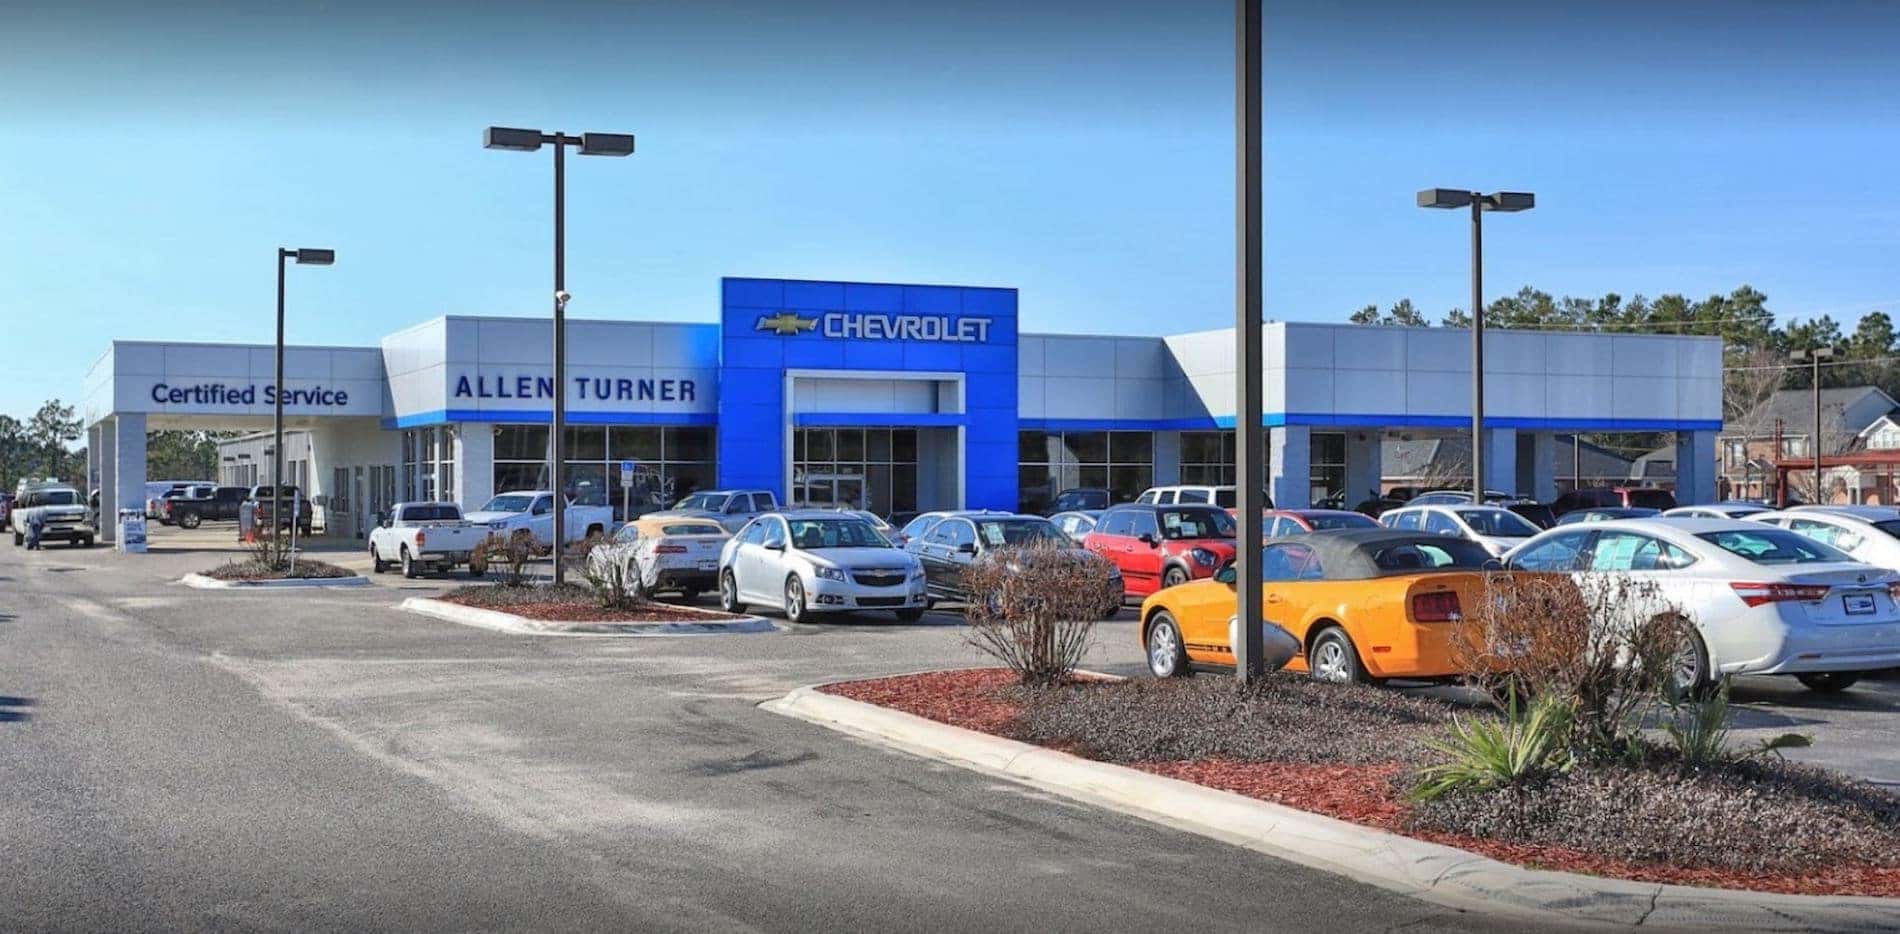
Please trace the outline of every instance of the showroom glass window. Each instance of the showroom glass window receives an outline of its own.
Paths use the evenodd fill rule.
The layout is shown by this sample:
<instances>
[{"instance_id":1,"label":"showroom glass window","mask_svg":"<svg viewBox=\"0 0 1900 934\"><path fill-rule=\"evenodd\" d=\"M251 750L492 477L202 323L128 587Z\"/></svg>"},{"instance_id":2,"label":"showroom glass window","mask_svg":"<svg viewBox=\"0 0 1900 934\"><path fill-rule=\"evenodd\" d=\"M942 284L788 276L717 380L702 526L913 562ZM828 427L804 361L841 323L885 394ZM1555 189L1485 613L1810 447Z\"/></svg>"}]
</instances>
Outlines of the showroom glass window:
<instances>
[{"instance_id":1,"label":"showroom glass window","mask_svg":"<svg viewBox=\"0 0 1900 934\"><path fill-rule=\"evenodd\" d=\"M712 486L715 476L714 429L709 427L600 426L571 426L567 429L565 477L568 495L579 504L612 505L617 521L664 509L693 492ZM493 491L498 492L545 489L549 427L529 425L496 426ZM632 487L621 487L620 464L624 459L635 462Z\"/></svg>"},{"instance_id":2,"label":"showroom glass window","mask_svg":"<svg viewBox=\"0 0 1900 934\"><path fill-rule=\"evenodd\" d=\"M1313 432L1310 436L1310 453L1311 503L1318 503L1345 492L1346 478L1346 437L1343 433L1323 432Z\"/></svg>"},{"instance_id":3,"label":"showroom glass window","mask_svg":"<svg viewBox=\"0 0 1900 934\"><path fill-rule=\"evenodd\" d=\"M1236 444L1234 431L1182 431L1180 435L1180 484L1233 485L1235 481Z\"/></svg>"},{"instance_id":4,"label":"showroom glass window","mask_svg":"<svg viewBox=\"0 0 1900 934\"><path fill-rule=\"evenodd\" d=\"M847 505L886 516L917 511L919 499L919 432L915 429L806 428L794 431L791 493L794 504L818 506Z\"/></svg>"},{"instance_id":5,"label":"showroom glass window","mask_svg":"<svg viewBox=\"0 0 1900 934\"><path fill-rule=\"evenodd\" d=\"M402 434L402 500L409 501L454 500L456 487L455 448L457 429L454 425L405 430Z\"/></svg>"},{"instance_id":6,"label":"showroom glass window","mask_svg":"<svg viewBox=\"0 0 1900 934\"><path fill-rule=\"evenodd\" d=\"M1131 501L1153 483L1154 432L1145 431L1026 431L1019 432L1019 509L1028 512L1044 512L1060 491L1076 488L1109 488L1113 502Z\"/></svg>"}]
</instances>

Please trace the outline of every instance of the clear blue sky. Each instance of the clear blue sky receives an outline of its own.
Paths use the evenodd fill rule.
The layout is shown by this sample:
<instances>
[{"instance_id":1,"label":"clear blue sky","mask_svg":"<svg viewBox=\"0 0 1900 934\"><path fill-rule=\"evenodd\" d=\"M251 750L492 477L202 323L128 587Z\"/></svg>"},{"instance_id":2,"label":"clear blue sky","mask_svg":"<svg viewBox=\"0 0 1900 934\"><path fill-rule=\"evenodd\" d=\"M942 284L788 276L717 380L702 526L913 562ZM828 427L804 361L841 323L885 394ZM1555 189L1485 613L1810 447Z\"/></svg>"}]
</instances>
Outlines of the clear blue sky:
<instances>
[{"instance_id":1,"label":"clear blue sky","mask_svg":"<svg viewBox=\"0 0 1900 934\"><path fill-rule=\"evenodd\" d=\"M11 5L0 17L0 304L7 344L0 410L23 416L49 395L77 399L84 371L114 337L268 341L277 246L334 246L338 266L291 270L291 340L363 344L435 314L546 314L550 271L548 158L481 150L480 128L492 124L636 132L637 156L570 161L569 276L576 316L713 321L722 274L1018 286L1026 330L1157 333L1222 326L1232 319L1232 8L1227 2L1024 2L367 3L285 0L273 3ZM1268 310L1274 319L1337 320L1364 304L1410 297L1434 317L1465 300L1467 238L1459 216L1413 208L1413 191L1433 184L1535 190L1539 209L1488 224L1488 280L1493 294L1530 283L1559 294L1711 293L1751 282L1784 317L1900 306L1900 125L1899 8L1890 4L1594 3L1559 12L1537 4L1268 4Z\"/></svg>"}]
</instances>

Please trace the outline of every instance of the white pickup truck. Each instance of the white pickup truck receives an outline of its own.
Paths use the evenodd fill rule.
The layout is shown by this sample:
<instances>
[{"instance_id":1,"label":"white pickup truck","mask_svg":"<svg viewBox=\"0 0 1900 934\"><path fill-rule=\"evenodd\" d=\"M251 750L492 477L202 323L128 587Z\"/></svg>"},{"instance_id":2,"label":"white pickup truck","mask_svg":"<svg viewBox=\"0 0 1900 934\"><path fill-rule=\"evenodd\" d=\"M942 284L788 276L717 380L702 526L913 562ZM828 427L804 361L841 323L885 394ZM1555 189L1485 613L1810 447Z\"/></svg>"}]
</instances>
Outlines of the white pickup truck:
<instances>
[{"instance_id":1,"label":"white pickup truck","mask_svg":"<svg viewBox=\"0 0 1900 934\"><path fill-rule=\"evenodd\" d=\"M525 529L531 532L537 545L543 547L551 546L553 539L553 493L546 491L515 491L498 494L480 509L467 515L468 521L485 528L491 533L506 537L510 536L517 530ZM605 536L614 530L612 507L577 505L570 503L564 513L564 536L568 543L578 542L594 535Z\"/></svg>"},{"instance_id":2,"label":"white pickup truck","mask_svg":"<svg viewBox=\"0 0 1900 934\"><path fill-rule=\"evenodd\" d=\"M426 570L449 572L457 566L469 563L473 550L489 536L489 529L465 520L458 505L451 502L404 502L395 504L385 520L370 532L368 545L374 572L384 574L392 563L399 565L405 578L416 578Z\"/></svg>"}]
</instances>

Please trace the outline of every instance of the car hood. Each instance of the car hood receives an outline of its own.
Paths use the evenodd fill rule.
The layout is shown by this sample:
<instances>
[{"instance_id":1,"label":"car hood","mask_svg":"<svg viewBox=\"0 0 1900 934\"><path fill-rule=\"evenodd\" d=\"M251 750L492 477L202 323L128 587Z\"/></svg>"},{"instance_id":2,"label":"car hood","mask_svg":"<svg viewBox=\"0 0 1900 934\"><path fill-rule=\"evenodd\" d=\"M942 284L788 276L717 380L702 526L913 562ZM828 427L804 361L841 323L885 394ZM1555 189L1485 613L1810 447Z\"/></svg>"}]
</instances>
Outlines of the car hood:
<instances>
[{"instance_id":1,"label":"car hood","mask_svg":"<svg viewBox=\"0 0 1900 934\"><path fill-rule=\"evenodd\" d=\"M916 559L903 549L864 547L860 548L840 548L800 551L815 564L831 566L847 569L857 569L899 567L909 567L915 564Z\"/></svg>"},{"instance_id":2,"label":"car hood","mask_svg":"<svg viewBox=\"0 0 1900 934\"><path fill-rule=\"evenodd\" d=\"M506 520L525 515L525 513L507 512L493 512L479 511L464 514L464 520L471 523L486 524L493 522Z\"/></svg>"}]
</instances>

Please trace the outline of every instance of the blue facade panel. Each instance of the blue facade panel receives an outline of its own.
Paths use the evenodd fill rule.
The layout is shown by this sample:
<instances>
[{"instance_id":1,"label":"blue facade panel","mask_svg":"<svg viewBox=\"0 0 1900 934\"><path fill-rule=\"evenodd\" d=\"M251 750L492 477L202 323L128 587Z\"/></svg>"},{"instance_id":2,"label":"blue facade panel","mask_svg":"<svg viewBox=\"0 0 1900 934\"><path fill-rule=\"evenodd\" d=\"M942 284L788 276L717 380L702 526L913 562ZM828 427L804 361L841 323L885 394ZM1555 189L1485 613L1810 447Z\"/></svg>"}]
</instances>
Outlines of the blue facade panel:
<instances>
[{"instance_id":1,"label":"blue facade panel","mask_svg":"<svg viewBox=\"0 0 1900 934\"><path fill-rule=\"evenodd\" d=\"M720 486L760 486L789 497L785 446L787 429L794 424L876 424L963 427L965 506L1014 510L1017 504L1017 292L1012 289L942 286L731 278L722 280L718 471ZM785 371L826 369L959 374L965 386L965 412L908 416L890 413L792 413L785 410Z\"/></svg>"}]
</instances>

